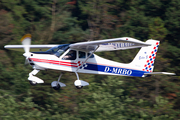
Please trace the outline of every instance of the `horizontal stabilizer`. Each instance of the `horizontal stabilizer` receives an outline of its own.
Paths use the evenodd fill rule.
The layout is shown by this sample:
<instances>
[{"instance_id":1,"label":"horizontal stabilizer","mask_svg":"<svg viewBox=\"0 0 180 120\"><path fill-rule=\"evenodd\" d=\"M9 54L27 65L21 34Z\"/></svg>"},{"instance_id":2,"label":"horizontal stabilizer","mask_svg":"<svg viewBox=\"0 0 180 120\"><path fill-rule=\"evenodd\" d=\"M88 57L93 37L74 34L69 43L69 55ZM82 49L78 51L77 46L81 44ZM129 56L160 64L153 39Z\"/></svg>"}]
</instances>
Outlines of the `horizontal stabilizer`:
<instances>
[{"instance_id":1,"label":"horizontal stabilizer","mask_svg":"<svg viewBox=\"0 0 180 120\"><path fill-rule=\"evenodd\" d=\"M153 72L149 73L144 73L144 75L177 75L175 73L163 72Z\"/></svg>"}]
</instances>

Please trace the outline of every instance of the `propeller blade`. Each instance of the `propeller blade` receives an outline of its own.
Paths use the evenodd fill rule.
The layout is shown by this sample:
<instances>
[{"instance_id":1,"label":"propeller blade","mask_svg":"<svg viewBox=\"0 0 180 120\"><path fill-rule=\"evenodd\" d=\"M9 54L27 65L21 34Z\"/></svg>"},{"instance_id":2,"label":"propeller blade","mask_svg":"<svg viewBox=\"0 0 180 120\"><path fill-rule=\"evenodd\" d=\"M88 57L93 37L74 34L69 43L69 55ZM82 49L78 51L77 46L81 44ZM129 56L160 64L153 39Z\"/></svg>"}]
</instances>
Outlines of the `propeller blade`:
<instances>
[{"instance_id":1,"label":"propeller blade","mask_svg":"<svg viewBox=\"0 0 180 120\"><path fill-rule=\"evenodd\" d=\"M24 64L27 65L29 64L28 57L27 59L26 57L25 62Z\"/></svg>"},{"instance_id":2,"label":"propeller blade","mask_svg":"<svg viewBox=\"0 0 180 120\"><path fill-rule=\"evenodd\" d=\"M24 51L26 52L22 55L26 57L25 61L25 65L27 65L29 63L28 59L30 55L30 50L31 38L31 34L28 34L24 35L21 39L22 44L24 47Z\"/></svg>"},{"instance_id":3,"label":"propeller blade","mask_svg":"<svg viewBox=\"0 0 180 120\"><path fill-rule=\"evenodd\" d=\"M22 45L24 45L24 49L25 53L29 53L30 49L31 39L31 34L28 34L24 35L21 39Z\"/></svg>"}]
</instances>

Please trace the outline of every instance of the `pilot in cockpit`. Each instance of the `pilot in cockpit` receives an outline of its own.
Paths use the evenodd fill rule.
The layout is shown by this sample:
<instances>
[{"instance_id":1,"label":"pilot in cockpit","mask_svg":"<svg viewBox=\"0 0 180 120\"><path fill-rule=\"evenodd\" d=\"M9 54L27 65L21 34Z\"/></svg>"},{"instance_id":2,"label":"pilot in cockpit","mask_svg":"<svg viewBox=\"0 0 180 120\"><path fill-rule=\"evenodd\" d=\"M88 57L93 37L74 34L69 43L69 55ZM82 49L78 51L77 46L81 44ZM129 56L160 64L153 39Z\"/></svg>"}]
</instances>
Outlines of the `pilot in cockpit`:
<instances>
[{"instance_id":1,"label":"pilot in cockpit","mask_svg":"<svg viewBox=\"0 0 180 120\"><path fill-rule=\"evenodd\" d=\"M75 60L76 58L76 51L75 50L71 50L62 58L65 60Z\"/></svg>"}]
</instances>

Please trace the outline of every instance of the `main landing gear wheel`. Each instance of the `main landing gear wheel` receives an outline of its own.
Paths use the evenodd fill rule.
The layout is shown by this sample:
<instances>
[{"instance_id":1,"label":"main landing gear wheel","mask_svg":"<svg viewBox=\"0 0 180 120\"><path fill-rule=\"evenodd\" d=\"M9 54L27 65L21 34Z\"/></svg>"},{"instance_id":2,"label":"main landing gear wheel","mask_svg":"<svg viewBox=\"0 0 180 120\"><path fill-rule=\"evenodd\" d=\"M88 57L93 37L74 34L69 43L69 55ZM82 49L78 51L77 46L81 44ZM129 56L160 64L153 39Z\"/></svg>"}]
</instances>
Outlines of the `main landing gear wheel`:
<instances>
[{"instance_id":1,"label":"main landing gear wheel","mask_svg":"<svg viewBox=\"0 0 180 120\"><path fill-rule=\"evenodd\" d=\"M34 86L38 83L34 81L29 81L30 84Z\"/></svg>"},{"instance_id":2,"label":"main landing gear wheel","mask_svg":"<svg viewBox=\"0 0 180 120\"><path fill-rule=\"evenodd\" d=\"M62 87L63 87L67 86L63 83L57 81L53 81L51 84L52 88L56 90L58 90Z\"/></svg>"},{"instance_id":3,"label":"main landing gear wheel","mask_svg":"<svg viewBox=\"0 0 180 120\"><path fill-rule=\"evenodd\" d=\"M85 86L89 85L89 83L85 81L81 80L75 80L74 84L77 89L82 89L84 85Z\"/></svg>"},{"instance_id":4,"label":"main landing gear wheel","mask_svg":"<svg viewBox=\"0 0 180 120\"><path fill-rule=\"evenodd\" d=\"M58 84L54 87L53 88L53 89L58 90L60 89L60 85Z\"/></svg>"},{"instance_id":5,"label":"main landing gear wheel","mask_svg":"<svg viewBox=\"0 0 180 120\"><path fill-rule=\"evenodd\" d=\"M78 89L82 89L84 87L82 86L74 86Z\"/></svg>"}]
</instances>

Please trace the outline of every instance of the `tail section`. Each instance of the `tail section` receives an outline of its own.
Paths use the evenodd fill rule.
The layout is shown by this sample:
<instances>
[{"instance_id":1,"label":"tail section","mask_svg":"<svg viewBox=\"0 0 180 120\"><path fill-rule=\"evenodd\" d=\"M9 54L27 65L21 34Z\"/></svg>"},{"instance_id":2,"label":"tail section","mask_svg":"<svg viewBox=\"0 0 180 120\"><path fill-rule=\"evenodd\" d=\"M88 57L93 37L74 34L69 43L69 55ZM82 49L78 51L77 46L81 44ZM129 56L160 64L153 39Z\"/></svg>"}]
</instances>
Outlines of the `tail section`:
<instances>
[{"instance_id":1,"label":"tail section","mask_svg":"<svg viewBox=\"0 0 180 120\"><path fill-rule=\"evenodd\" d=\"M158 49L159 45L160 42L156 40L148 40L145 42L152 45L150 46L144 47L143 46L140 50L137 55L136 55L134 59L130 64L136 68L136 69L148 72L153 72L154 67L154 63Z\"/></svg>"}]
</instances>

